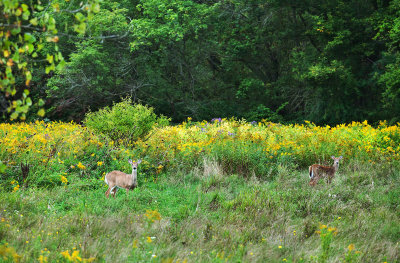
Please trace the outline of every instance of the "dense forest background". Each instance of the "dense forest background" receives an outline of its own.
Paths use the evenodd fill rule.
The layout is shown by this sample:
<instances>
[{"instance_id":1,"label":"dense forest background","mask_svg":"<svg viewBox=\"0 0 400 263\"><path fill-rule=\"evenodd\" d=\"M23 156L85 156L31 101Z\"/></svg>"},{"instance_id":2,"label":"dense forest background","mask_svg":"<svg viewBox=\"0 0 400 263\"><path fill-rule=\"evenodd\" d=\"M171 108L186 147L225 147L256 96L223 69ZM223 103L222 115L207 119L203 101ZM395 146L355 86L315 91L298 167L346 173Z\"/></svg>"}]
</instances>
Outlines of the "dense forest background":
<instances>
[{"instance_id":1,"label":"dense forest background","mask_svg":"<svg viewBox=\"0 0 400 263\"><path fill-rule=\"evenodd\" d=\"M69 13L57 12L50 8L42 12L51 12L57 22L59 39L58 46L66 61L65 67L46 74L45 65L38 63L32 69L33 77L29 85L30 93L34 100L45 98L46 117L55 120L82 120L87 112L111 105L128 96L134 101L154 107L157 112L170 117L177 123L188 117L198 120L233 116L251 121L262 119L284 122L309 120L319 124L330 124L367 120L373 122L383 119L393 122L400 121L400 0L311 0L288 1L284 0L196 0L123 0L119 1L103 0L99 11L88 21L84 34L74 31L71 26L74 18ZM6 109L9 100L2 91L0 98L3 120L7 119ZM72 1L59 1L60 6L80 3ZM41 49L43 54L53 47L49 45ZM24 80L16 83L24 90Z\"/></svg>"}]
</instances>

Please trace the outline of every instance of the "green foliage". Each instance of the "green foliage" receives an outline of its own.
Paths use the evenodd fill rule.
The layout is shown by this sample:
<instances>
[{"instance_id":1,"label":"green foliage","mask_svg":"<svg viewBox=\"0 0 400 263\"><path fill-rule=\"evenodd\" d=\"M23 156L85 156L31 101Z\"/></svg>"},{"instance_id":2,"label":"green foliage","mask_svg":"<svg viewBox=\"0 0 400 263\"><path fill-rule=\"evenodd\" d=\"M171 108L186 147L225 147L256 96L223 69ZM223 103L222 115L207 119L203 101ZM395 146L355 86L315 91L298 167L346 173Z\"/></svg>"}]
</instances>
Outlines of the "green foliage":
<instances>
[{"instance_id":1,"label":"green foliage","mask_svg":"<svg viewBox=\"0 0 400 263\"><path fill-rule=\"evenodd\" d=\"M130 44L130 46L133 51L137 51L142 46L148 46L157 45L166 48L172 42L180 42L184 40L184 38L189 36L197 39L200 32L208 27L206 17L209 13L208 12L207 5L197 3L193 1L183 0L149 0L142 0L135 8L144 15L138 19L134 19L130 22L133 27L132 36L134 40Z\"/></svg>"},{"instance_id":2,"label":"green foliage","mask_svg":"<svg viewBox=\"0 0 400 263\"><path fill-rule=\"evenodd\" d=\"M131 96L136 101L151 105L159 112L178 122L190 117L194 120L212 119L217 116L243 118L256 120L266 118L281 122L298 122L307 119L319 124L334 124L354 121L389 119L395 123L398 115L398 98L397 89L399 6L398 1L350 1L346 3L337 0L317 1L311 5L308 1L302 0L295 3L274 0L262 1L191 1L187 0L115 1L102 1L102 10L91 15L91 20L85 20L86 29L84 35L68 31L69 25L83 19L81 15L71 16L60 13L55 13L55 20L71 34L75 36L68 39L60 37L59 49L66 58L66 68L58 70L47 80L44 67L31 74L42 76L36 96L47 94L47 105L50 118L81 121L89 108L94 111L118 101L120 97ZM48 46L40 55L48 62L54 60Z\"/></svg>"},{"instance_id":3,"label":"green foliage","mask_svg":"<svg viewBox=\"0 0 400 263\"><path fill-rule=\"evenodd\" d=\"M7 111L11 120L19 118L25 120L29 109L33 104L32 100L29 96L29 88L32 78L33 68L37 65L39 60L46 61L45 73L49 74L57 69L61 69L65 64L64 58L58 47L59 37L59 32L57 28L56 13L65 12L68 14L69 9L75 6L61 1L54 1L46 3L39 1L32 1L25 3L27 1L11 0L0 1L0 8L2 15L0 19L0 51L1 55L0 66L0 91L5 97L8 102ZM95 13L99 11L99 4L98 0L91 0L83 4L74 12L76 21L74 25L75 31L80 34L84 34L87 20ZM51 52L47 52L43 50L46 44L51 44L53 47ZM37 114L43 118L44 110L40 109Z\"/></svg>"},{"instance_id":4,"label":"green foliage","mask_svg":"<svg viewBox=\"0 0 400 263\"><path fill-rule=\"evenodd\" d=\"M264 120L277 123L282 123L284 119L283 120L283 116L279 115L279 111L280 111L289 103L284 103L275 111L273 111L269 108L263 105L259 105L254 107L249 113L245 114L245 118L248 120L253 121L259 121Z\"/></svg>"},{"instance_id":5,"label":"green foliage","mask_svg":"<svg viewBox=\"0 0 400 263\"><path fill-rule=\"evenodd\" d=\"M333 124L354 121L388 119L393 123L398 120L399 112L398 76L399 58L399 1L352 0L345 3L337 0L317 1L312 4L305 0L293 2L272 0L232 1L153 0L149 1L103 1L101 10L97 0L83 2L75 1L29 2L12 0L0 2L4 15L0 18L1 50L1 85L0 110L4 118L35 118L28 115L29 108L52 119L81 121L90 107L94 111L110 105L121 97L128 96L154 107L156 111L172 118L178 122L190 117L194 120L212 119L217 116L259 119L266 118L276 121L300 121L307 119L319 124ZM47 95L46 110L36 102Z\"/></svg>"},{"instance_id":6,"label":"green foliage","mask_svg":"<svg viewBox=\"0 0 400 263\"><path fill-rule=\"evenodd\" d=\"M329 227L329 228L325 225L321 225L319 231L317 231L320 237L321 245L321 253L319 256L319 262L323 263L327 262L331 252L331 245L333 241L334 236L337 232L336 233L336 228Z\"/></svg>"},{"instance_id":7,"label":"green foliage","mask_svg":"<svg viewBox=\"0 0 400 263\"><path fill-rule=\"evenodd\" d=\"M84 122L86 126L97 133L105 135L116 142L128 145L139 139L143 139L155 126L162 127L169 124L169 119L163 116L158 117L153 111L153 108L139 104L132 105L131 99L127 98L121 102L114 104L112 108L106 107L96 112L91 112L87 113Z\"/></svg>"}]
</instances>

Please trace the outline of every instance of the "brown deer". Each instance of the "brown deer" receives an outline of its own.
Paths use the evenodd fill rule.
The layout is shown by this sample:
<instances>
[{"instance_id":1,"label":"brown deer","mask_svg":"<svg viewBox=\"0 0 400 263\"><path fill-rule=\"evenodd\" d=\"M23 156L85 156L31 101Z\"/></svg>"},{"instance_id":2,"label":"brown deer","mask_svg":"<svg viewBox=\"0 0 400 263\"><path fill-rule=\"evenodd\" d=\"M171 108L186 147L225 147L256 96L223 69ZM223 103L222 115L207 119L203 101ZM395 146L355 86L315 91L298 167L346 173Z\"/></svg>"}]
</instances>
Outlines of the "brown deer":
<instances>
[{"instance_id":1,"label":"brown deer","mask_svg":"<svg viewBox=\"0 0 400 263\"><path fill-rule=\"evenodd\" d=\"M334 161L334 162L333 166L323 166L318 164L314 164L309 167L309 172L310 180L309 185L311 186L315 186L321 177L327 177L328 181L328 184L330 184L336 173L339 167L339 161L344 157L340 156L340 157L331 156L331 157Z\"/></svg>"},{"instance_id":2,"label":"brown deer","mask_svg":"<svg viewBox=\"0 0 400 263\"><path fill-rule=\"evenodd\" d=\"M122 188L126 189L127 194L131 188L132 189L136 188L138 184L137 181L137 169L138 165L142 162L139 159L136 163L131 160L127 161L131 164L132 170L132 174L127 174L123 172L115 170L107 174L106 175L104 180L109 187L105 194L108 199L110 193L112 194L114 198L118 188Z\"/></svg>"}]
</instances>

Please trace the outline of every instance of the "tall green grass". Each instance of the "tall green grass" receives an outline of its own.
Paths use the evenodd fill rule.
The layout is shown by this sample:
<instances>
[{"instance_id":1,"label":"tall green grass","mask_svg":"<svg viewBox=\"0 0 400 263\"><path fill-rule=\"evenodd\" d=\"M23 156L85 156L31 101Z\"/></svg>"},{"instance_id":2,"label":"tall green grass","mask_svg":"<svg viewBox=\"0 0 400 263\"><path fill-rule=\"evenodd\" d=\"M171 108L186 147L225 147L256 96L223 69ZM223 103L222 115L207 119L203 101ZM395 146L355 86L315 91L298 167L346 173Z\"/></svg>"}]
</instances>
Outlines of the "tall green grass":
<instances>
[{"instance_id":1,"label":"tall green grass","mask_svg":"<svg viewBox=\"0 0 400 263\"><path fill-rule=\"evenodd\" d=\"M221 173L223 169L217 161L207 160L203 166L195 167L190 173L160 174L156 182L147 180L139 175L139 187L128 195L123 191L118 192L116 199L107 199L103 196L107 186L100 180L92 181L76 178L67 187L59 186L50 189L32 188L0 195L1 218L5 218L0 224L0 235L2 242L7 242L22 257L21 262L35 262L42 254L48 257L49 262L66 261L60 252L78 250L83 258L96 258L95 262L183 262L303 262L397 262L399 258L400 227L398 170L389 169L383 174L373 166L361 166L357 169L343 164L332 184L328 185L322 181L313 190L307 185L308 177L306 171L297 171L285 166L279 166L275 179L271 181L261 180L255 176L246 177ZM320 232L322 224L337 229L337 234L332 236L327 250ZM149 212L156 211L161 215L161 220L149 218Z\"/></svg>"}]
</instances>

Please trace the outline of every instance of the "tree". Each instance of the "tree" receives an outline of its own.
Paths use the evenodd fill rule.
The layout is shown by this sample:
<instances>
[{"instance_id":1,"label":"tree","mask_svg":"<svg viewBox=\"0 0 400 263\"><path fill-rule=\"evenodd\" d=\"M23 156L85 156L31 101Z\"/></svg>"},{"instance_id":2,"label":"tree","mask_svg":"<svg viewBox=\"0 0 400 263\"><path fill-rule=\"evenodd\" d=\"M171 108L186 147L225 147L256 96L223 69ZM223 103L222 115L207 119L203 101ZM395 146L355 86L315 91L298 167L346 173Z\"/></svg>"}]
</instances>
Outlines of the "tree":
<instances>
[{"instance_id":1,"label":"tree","mask_svg":"<svg viewBox=\"0 0 400 263\"><path fill-rule=\"evenodd\" d=\"M61 35L63 35L57 28L57 22L54 15L58 13L63 13L67 15L74 16L75 20L73 27L76 32L80 34L84 34L86 27L86 21L96 12L100 10L99 0L88 0L84 2L76 1L47 1L1 0L0 5L0 51L1 55L0 64L0 91L2 111L7 112L12 120L19 118L24 121L29 109L33 104L33 100L29 97L33 68L40 63L46 63L45 72L47 74L57 69L61 69L65 64L63 56L59 50L58 44ZM37 114L44 116L44 110L40 109ZM43 101L38 101L38 107L43 106ZM50 42L51 48L45 48Z\"/></svg>"}]
</instances>

